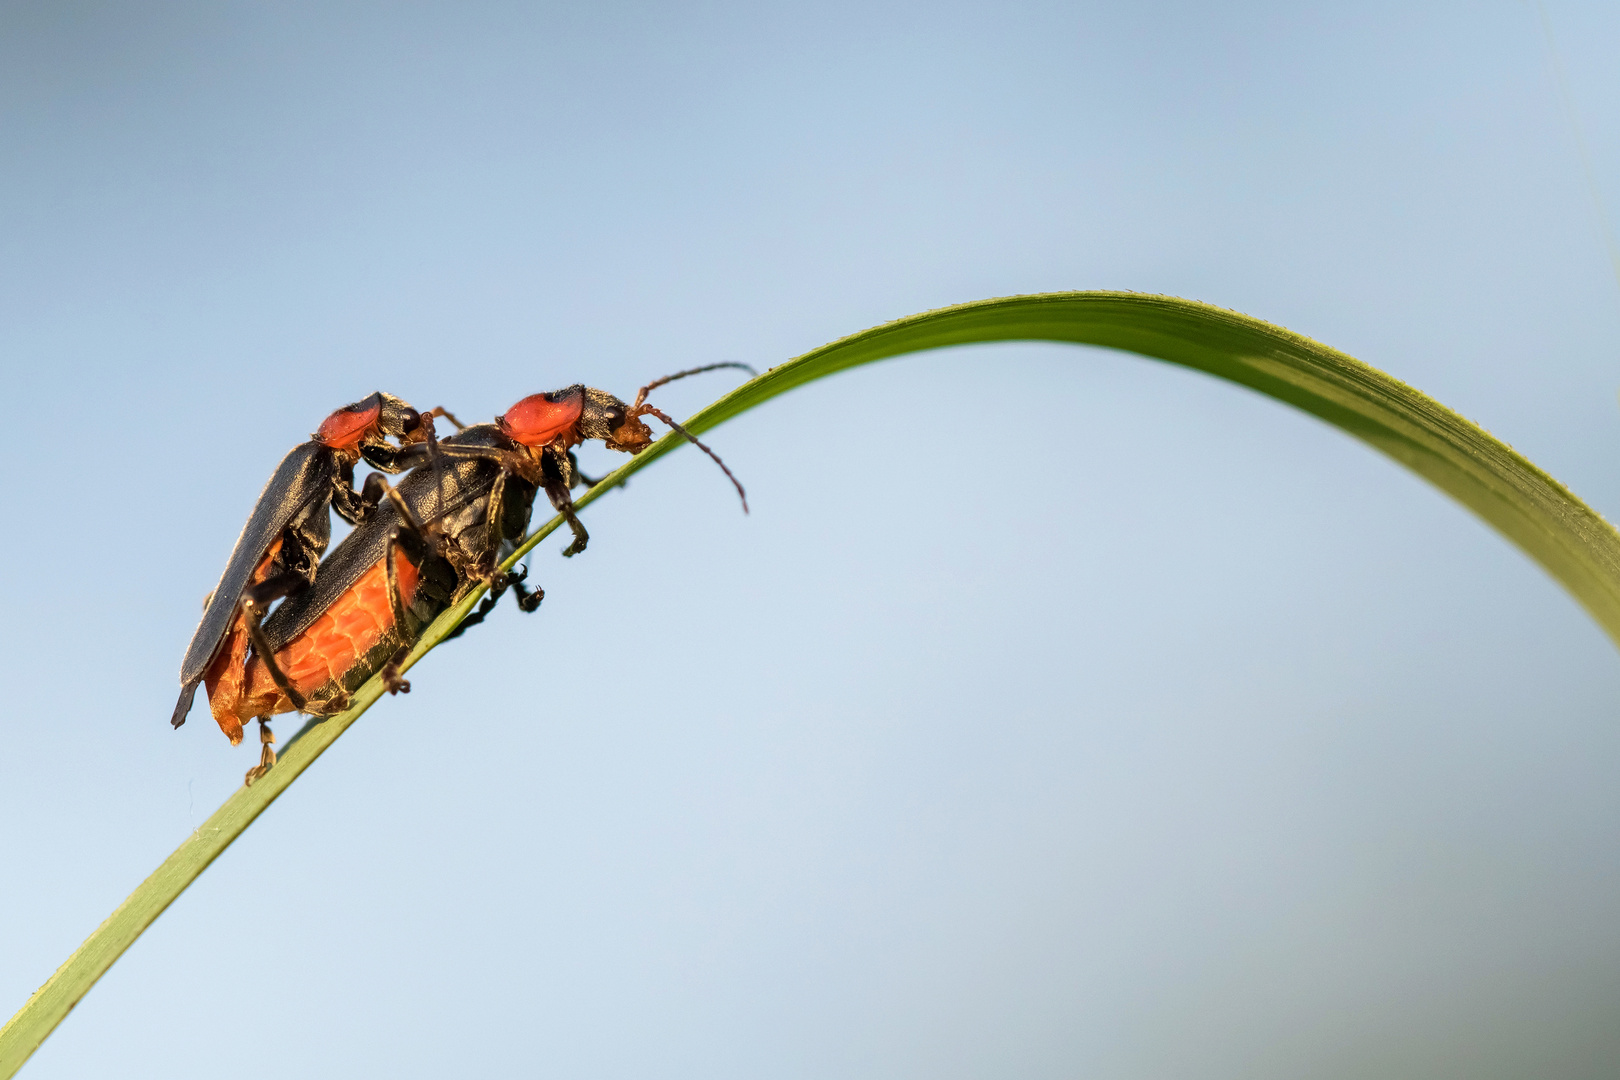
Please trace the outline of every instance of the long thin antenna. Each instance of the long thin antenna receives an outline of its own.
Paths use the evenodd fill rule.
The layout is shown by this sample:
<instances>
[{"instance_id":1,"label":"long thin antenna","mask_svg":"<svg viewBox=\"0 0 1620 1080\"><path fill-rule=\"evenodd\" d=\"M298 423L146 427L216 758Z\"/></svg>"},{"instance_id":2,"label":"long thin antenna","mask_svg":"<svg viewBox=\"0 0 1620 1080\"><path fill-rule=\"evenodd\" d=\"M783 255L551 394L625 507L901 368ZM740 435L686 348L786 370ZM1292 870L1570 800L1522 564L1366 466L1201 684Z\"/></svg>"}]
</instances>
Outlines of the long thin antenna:
<instances>
[{"instance_id":1,"label":"long thin antenna","mask_svg":"<svg viewBox=\"0 0 1620 1080\"><path fill-rule=\"evenodd\" d=\"M757 371L749 365L738 362L720 362L682 371L656 379L641 388L635 400L633 408L640 408L651 390L685 377L715 370L731 368L744 370L757 377Z\"/></svg>"},{"instance_id":2,"label":"long thin antenna","mask_svg":"<svg viewBox=\"0 0 1620 1080\"><path fill-rule=\"evenodd\" d=\"M639 403L636 408L640 413L653 415L696 446L715 461L734 485L741 499L744 512L748 514L748 506L744 488L717 454L694 436L681 425L657 408Z\"/></svg>"},{"instance_id":3,"label":"long thin antenna","mask_svg":"<svg viewBox=\"0 0 1620 1080\"><path fill-rule=\"evenodd\" d=\"M459 432L465 430L467 426L461 422L450 412L442 406L437 406L420 415L425 419L441 416L449 420L453 424Z\"/></svg>"}]
</instances>

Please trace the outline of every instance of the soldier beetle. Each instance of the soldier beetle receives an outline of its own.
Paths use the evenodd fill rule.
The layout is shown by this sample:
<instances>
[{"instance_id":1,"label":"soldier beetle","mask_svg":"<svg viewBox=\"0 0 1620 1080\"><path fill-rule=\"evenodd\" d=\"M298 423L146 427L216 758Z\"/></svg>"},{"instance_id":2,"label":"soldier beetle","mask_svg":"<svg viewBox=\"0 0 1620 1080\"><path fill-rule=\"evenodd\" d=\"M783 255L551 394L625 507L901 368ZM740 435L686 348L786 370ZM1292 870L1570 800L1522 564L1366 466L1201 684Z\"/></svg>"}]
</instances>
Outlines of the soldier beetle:
<instances>
[{"instance_id":1,"label":"soldier beetle","mask_svg":"<svg viewBox=\"0 0 1620 1080\"><path fill-rule=\"evenodd\" d=\"M387 484L379 473L370 474L361 492L354 491L354 467L360 459L385 472L397 473L431 456L434 444L433 417L441 415L462 426L441 407L422 415L398 398L379 392L333 412L309 439L286 454L261 493L233 549L218 585L205 601L203 614L185 655L180 673L181 691L170 722L176 727L184 723L197 688L233 627L262 615L264 607L278 598L304 590L314 581L318 564L330 541L330 508L352 524L362 522L376 506Z\"/></svg>"}]
</instances>

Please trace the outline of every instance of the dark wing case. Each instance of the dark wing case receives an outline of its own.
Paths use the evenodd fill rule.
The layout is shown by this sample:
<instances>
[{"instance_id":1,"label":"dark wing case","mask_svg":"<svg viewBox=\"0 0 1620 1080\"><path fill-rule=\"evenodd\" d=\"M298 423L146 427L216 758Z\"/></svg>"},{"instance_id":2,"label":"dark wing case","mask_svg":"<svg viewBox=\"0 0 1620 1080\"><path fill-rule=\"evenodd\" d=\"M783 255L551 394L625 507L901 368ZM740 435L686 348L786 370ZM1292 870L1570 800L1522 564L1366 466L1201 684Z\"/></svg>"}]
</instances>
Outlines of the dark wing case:
<instances>
[{"instance_id":1,"label":"dark wing case","mask_svg":"<svg viewBox=\"0 0 1620 1080\"><path fill-rule=\"evenodd\" d=\"M310 627L328 608L384 557L391 533L404 527L394 501L385 498L370 517L334 548L318 570L312 587L283 601L264 623L263 630L272 649L279 650ZM444 458L436 471L432 463L417 467L400 482L397 490L414 516L424 525L486 496L501 468L494 460ZM480 424L442 441L448 445L509 449L511 445L493 424Z\"/></svg>"},{"instance_id":2,"label":"dark wing case","mask_svg":"<svg viewBox=\"0 0 1620 1080\"><path fill-rule=\"evenodd\" d=\"M193 687L200 680L231 623L240 600L266 550L309 501L330 489L334 476L334 461L318 443L308 442L288 452L267 483L234 547L219 583L210 598L184 658L180 674L182 687Z\"/></svg>"}]
</instances>

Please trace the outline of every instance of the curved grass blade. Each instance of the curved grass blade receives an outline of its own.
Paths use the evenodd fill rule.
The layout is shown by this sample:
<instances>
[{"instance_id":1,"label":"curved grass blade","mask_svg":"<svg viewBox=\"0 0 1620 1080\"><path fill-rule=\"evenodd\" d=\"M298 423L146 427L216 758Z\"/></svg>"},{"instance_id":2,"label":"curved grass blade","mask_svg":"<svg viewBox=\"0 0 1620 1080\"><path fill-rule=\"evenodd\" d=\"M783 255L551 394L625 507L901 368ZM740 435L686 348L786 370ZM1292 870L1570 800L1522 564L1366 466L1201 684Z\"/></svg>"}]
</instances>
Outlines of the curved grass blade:
<instances>
[{"instance_id":1,"label":"curved grass blade","mask_svg":"<svg viewBox=\"0 0 1620 1080\"><path fill-rule=\"evenodd\" d=\"M1174 363L1238 383L1309 412L1359 438L1420 475L1476 513L1547 569L1620 646L1620 533L1560 483L1489 432L1417 390L1356 359L1290 331L1235 312L1177 298L1114 292L1071 292L1001 298L934 310L857 333L766 371L693 416L685 425L697 435L790 389L848 368L912 352L964 344L1013 341L1054 341L1110 347ZM667 436L608 478L615 483L679 443Z\"/></svg>"},{"instance_id":2,"label":"curved grass blade","mask_svg":"<svg viewBox=\"0 0 1620 1080\"><path fill-rule=\"evenodd\" d=\"M1620 534L1574 495L1502 441L1432 399L1355 359L1281 328L1229 311L1186 300L1128 293L1084 292L1002 298L941 309L862 331L768 370L693 416L684 425L695 435L807 382L859 365L907 353L965 344L1005 341L1055 341L1111 347L1175 363L1233 381L1310 412L1361 439L1435 484L1508 537L1556 578L1620 645ZM339 716L308 724L286 745L275 767L253 787L238 790L123 903L0 1031L0 1080L10 1078L114 961L200 873L382 694L381 681L372 678L355 696L355 705ZM435 619L402 667L408 669L445 638L481 598L479 589ZM683 442L669 433L576 501L582 508ZM557 517L534 532L504 566L508 569L563 522Z\"/></svg>"}]
</instances>

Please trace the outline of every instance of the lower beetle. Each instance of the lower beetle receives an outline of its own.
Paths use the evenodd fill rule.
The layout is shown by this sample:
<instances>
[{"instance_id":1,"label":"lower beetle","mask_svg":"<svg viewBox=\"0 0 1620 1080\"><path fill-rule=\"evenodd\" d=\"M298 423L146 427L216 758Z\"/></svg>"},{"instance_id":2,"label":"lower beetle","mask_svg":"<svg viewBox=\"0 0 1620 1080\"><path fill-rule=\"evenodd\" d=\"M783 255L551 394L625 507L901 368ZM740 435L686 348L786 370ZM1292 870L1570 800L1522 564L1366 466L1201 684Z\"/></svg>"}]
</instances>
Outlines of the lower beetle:
<instances>
[{"instance_id":1,"label":"lower beetle","mask_svg":"<svg viewBox=\"0 0 1620 1080\"><path fill-rule=\"evenodd\" d=\"M380 392L333 412L307 441L289 452L269 479L236 543L217 587L205 602L203 615L187 650L180 673L181 691L170 722L176 727L184 723L196 689L232 631L276 599L308 588L330 540L330 507L351 523L360 523L376 505L387 485L380 474L371 474L361 492L354 491L354 466L362 459L384 472L397 473L433 455L433 417L441 415L462 426L441 407L420 414L399 398ZM397 438L399 445L389 445L388 437Z\"/></svg>"},{"instance_id":2,"label":"lower beetle","mask_svg":"<svg viewBox=\"0 0 1620 1080\"><path fill-rule=\"evenodd\" d=\"M389 497L321 565L310 587L287 598L261 625L256 618L234 623L204 677L213 716L233 744L240 742L245 721L259 719L263 749L260 767L249 773L249 783L274 761L268 717L296 710L324 717L346 709L351 694L372 675L383 670L391 692L408 691L410 684L389 673L428 622L477 581L491 581L491 594L463 626L480 622L509 587L525 610L534 611L544 593L526 589L523 574L494 576L488 552L499 554L527 531L535 490L520 479L509 484L493 528L489 520L490 493L502 469L487 456L456 456L437 469L418 469L387 493ZM442 450L498 450L506 442L494 425L475 425L439 444Z\"/></svg>"}]
</instances>

